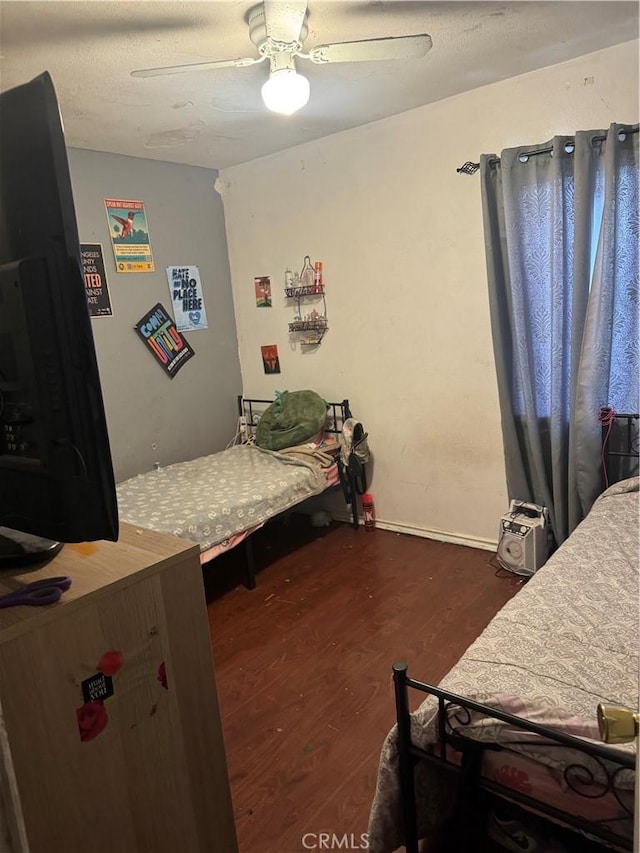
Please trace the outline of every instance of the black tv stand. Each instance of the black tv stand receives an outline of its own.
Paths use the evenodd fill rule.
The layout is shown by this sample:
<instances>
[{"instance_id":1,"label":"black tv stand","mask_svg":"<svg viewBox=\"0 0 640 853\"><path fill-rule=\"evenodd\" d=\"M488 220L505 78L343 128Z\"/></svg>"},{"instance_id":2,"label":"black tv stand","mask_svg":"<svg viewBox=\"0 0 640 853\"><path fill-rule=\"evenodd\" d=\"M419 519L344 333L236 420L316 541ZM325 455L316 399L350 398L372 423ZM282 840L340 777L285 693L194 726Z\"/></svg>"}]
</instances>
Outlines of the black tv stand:
<instances>
[{"instance_id":1,"label":"black tv stand","mask_svg":"<svg viewBox=\"0 0 640 853\"><path fill-rule=\"evenodd\" d=\"M63 543L28 534L5 527L0 526L0 570L5 569L41 565L48 562L59 553L63 546Z\"/></svg>"}]
</instances>

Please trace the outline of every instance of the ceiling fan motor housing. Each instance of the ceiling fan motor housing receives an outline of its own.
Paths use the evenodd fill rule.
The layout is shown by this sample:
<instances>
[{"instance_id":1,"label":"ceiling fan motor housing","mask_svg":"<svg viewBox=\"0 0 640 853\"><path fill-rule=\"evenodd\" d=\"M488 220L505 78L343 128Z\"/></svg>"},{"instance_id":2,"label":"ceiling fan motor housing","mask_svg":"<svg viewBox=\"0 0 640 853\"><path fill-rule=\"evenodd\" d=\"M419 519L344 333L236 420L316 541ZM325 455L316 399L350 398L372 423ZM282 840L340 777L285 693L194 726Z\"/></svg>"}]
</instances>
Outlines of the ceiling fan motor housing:
<instances>
[{"instance_id":1,"label":"ceiling fan motor housing","mask_svg":"<svg viewBox=\"0 0 640 853\"><path fill-rule=\"evenodd\" d=\"M257 48L259 53L270 58L276 54L284 52L295 54L302 51L302 45L308 34L307 20L308 14L307 10L297 41L283 42L275 40L267 35L266 20L264 3L260 3L248 11L246 20L249 28L249 38Z\"/></svg>"}]
</instances>

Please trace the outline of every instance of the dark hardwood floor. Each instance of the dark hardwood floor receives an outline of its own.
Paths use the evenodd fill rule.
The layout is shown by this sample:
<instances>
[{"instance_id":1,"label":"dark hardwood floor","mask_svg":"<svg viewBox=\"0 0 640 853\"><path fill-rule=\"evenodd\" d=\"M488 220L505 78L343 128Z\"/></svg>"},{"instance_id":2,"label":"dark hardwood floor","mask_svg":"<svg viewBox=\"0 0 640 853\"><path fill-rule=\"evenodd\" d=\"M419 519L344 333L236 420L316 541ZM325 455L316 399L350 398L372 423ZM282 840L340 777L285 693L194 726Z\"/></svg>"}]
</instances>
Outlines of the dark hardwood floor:
<instances>
[{"instance_id":1,"label":"dark hardwood floor","mask_svg":"<svg viewBox=\"0 0 640 853\"><path fill-rule=\"evenodd\" d=\"M396 660L408 660L411 674L424 681L438 682L504 603L521 588L517 576L497 576L488 552L380 530L370 532L335 523L329 528L312 529L308 516L294 515L255 534L257 589L249 591L241 585L243 546L204 568L212 642L240 853L302 853L315 839L305 833L353 836L355 845L366 830L381 745L395 718L390 666Z\"/></svg>"}]
</instances>

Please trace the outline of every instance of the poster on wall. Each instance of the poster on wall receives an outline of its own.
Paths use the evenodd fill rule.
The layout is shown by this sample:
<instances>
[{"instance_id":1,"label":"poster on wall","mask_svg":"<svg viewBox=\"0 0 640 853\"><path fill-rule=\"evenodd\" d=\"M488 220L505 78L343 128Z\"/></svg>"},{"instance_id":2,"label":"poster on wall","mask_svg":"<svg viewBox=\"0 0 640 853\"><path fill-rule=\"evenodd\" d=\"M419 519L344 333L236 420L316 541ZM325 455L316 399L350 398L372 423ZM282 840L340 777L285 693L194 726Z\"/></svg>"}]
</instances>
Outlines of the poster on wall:
<instances>
[{"instance_id":1,"label":"poster on wall","mask_svg":"<svg viewBox=\"0 0 640 853\"><path fill-rule=\"evenodd\" d=\"M168 282L174 311L173 311L177 329L181 332L208 328L206 313L198 266L170 266L166 268Z\"/></svg>"},{"instance_id":2,"label":"poster on wall","mask_svg":"<svg viewBox=\"0 0 640 853\"><path fill-rule=\"evenodd\" d=\"M151 248L148 228L144 206L144 202L121 199L105 199L105 206L109 228L110 237L113 248L116 270L121 273L153 272L155 268Z\"/></svg>"},{"instance_id":3,"label":"poster on wall","mask_svg":"<svg viewBox=\"0 0 640 853\"><path fill-rule=\"evenodd\" d=\"M186 340L177 329L172 319L162 305L158 303L138 321L134 328L137 333L170 378L174 377L181 368L195 353Z\"/></svg>"},{"instance_id":4,"label":"poster on wall","mask_svg":"<svg viewBox=\"0 0 640 853\"><path fill-rule=\"evenodd\" d=\"M261 349L264 371L265 374L280 374L281 372L277 345L263 345Z\"/></svg>"},{"instance_id":5,"label":"poster on wall","mask_svg":"<svg viewBox=\"0 0 640 853\"><path fill-rule=\"evenodd\" d=\"M90 317L112 316L112 308L104 264L102 244L97 243L81 243L80 246L84 280Z\"/></svg>"},{"instance_id":6,"label":"poster on wall","mask_svg":"<svg viewBox=\"0 0 640 853\"><path fill-rule=\"evenodd\" d=\"M256 307L272 307L271 284L269 276L260 276L258 277L254 277L254 284L256 303Z\"/></svg>"}]
</instances>

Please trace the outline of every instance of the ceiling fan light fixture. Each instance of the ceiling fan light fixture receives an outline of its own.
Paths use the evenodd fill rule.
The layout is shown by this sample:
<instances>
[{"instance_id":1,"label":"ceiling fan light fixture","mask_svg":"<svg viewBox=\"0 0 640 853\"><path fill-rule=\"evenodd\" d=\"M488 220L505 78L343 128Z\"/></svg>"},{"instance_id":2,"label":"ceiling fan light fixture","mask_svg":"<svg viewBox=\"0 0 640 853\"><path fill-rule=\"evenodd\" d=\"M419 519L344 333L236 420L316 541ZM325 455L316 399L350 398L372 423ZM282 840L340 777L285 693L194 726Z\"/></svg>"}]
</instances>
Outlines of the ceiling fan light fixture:
<instances>
[{"instance_id":1,"label":"ceiling fan light fixture","mask_svg":"<svg viewBox=\"0 0 640 853\"><path fill-rule=\"evenodd\" d=\"M298 73L294 68L285 67L271 71L269 78L263 85L261 90L263 102L268 109L274 112L286 115L290 115L302 108L308 103L310 92L310 84L306 77Z\"/></svg>"}]
</instances>

